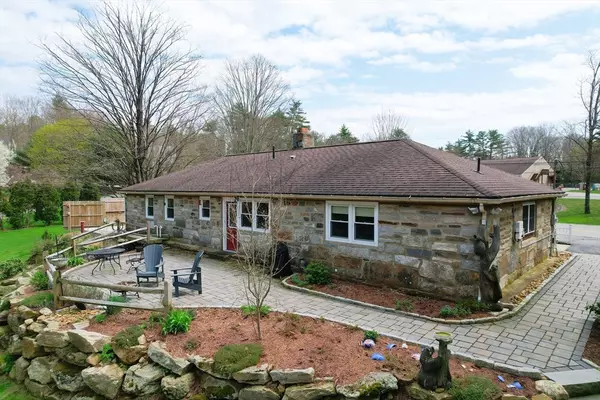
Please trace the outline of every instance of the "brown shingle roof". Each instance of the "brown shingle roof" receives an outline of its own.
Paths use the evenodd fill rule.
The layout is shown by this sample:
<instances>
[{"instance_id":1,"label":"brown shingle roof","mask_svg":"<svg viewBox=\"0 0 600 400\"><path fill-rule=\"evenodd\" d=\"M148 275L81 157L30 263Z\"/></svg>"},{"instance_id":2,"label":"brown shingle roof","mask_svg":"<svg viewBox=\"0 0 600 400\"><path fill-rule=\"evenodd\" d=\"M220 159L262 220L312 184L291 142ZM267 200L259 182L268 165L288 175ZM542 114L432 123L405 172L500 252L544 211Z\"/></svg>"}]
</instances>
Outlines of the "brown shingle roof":
<instances>
[{"instance_id":1,"label":"brown shingle roof","mask_svg":"<svg viewBox=\"0 0 600 400\"><path fill-rule=\"evenodd\" d=\"M311 195L386 196L399 197L498 198L531 195L556 195L562 192L485 166L481 166L481 173L476 172L476 162L458 157L450 153L437 150L410 140L393 140L388 141L277 151L273 160L271 152L230 156L220 158L125 188L124 192L264 193Z\"/></svg>"},{"instance_id":2,"label":"brown shingle roof","mask_svg":"<svg viewBox=\"0 0 600 400\"><path fill-rule=\"evenodd\" d=\"M527 158L512 158L506 159L486 160L482 160L482 164L515 175L520 175L522 174L537 161L541 157L529 157Z\"/></svg>"}]
</instances>

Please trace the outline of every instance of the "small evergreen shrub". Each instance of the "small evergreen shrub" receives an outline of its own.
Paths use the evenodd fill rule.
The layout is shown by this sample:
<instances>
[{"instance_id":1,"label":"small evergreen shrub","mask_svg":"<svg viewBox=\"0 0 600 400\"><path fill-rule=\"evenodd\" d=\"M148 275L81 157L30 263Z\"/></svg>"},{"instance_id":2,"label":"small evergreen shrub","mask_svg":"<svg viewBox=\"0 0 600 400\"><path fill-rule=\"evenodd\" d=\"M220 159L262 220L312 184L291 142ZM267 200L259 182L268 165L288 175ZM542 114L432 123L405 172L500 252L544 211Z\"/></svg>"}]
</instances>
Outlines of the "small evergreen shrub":
<instances>
[{"instance_id":1,"label":"small evergreen shrub","mask_svg":"<svg viewBox=\"0 0 600 400\"><path fill-rule=\"evenodd\" d=\"M67 266L72 267L78 266L84 264L85 262L86 261L82 258L84 257L76 256L74 257L72 257L68 258L67 262Z\"/></svg>"},{"instance_id":2,"label":"small evergreen shrub","mask_svg":"<svg viewBox=\"0 0 600 400\"><path fill-rule=\"evenodd\" d=\"M408 312L412 312L414 308L413 302L412 301L408 299L403 299L405 300L396 300L395 307L396 311L397 310Z\"/></svg>"},{"instance_id":3,"label":"small evergreen shrub","mask_svg":"<svg viewBox=\"0 0 600 400\"><path fill-rule=\"evenodd\" d=\"M309 283L302 279L299 275L295 274L294 273L290 279L293 284L300 287L310 286Z\"/></svg>"},{"instance_id":4,"label":"small evergreen shrub","mask_svg":"<svg viewBox=\"0 0 600 400\"><path fill-rule=\"evenodd\" d=\"M306 267L304 271L305 277L307 282L312 284L325 285L332 283L332 274L331 270L328 266L323 263L319 262L310 262Z\"/></svg>"},{"instance_id":5,"label":"small evergreen shrub","mask_svg":"<svg viewBox=\"0 0 600 400\"><path fill-rule=\"evenodd\" d=\"M161 313L156 312L152 312L149 317L148 322L149 327L153 328L156 324L162 325L165 318L163 314Z\"/></svg>"},{"instance_id":6,"label":"small evergreen shrub","mask_svg":"<svg viewBox=\"0 0 600 400\"><path fill-rule=\"evenodd\" d=\"M451 317L463 317L472 314L470 310L464 308L459 306L455 307L453 307L446 305L440 310L440 317L446 318Z\"/></svg>"},{"instance_id":7,"label":"small evergreen shrub","mask_svg":"<svg viewBox=\"0 0 600 400\"><path fill-rule=\"evenodd\" d=\"M6 353L2 353L4 354L0 354L0 374L4 375L9 373L13 367L15 363L16 359L14 356Z\"/></svg>"},{"instance_id":8,"label":"small evergreen shrub","mask_svg":"<svg viewBox=\"0 0 600 400\"><path fill-rule=\"evenodd\" d=\"M452 400L493 400L499 398L502 394L501 390L490 380L488 378L472 375L464 378L460 378L453 380L453 386L449 392L452 396Z\"/></svg>"},{"instance_id":9,"label":"small evergreen shrub","mask_svg":"<svg viewBox=\"0 0 600 400\"><path fill-rule=\"evenodd\" d=\"M465 298L467 299L462 299L456 302L456 307L464 309L469 311L469 313L473 313L483 311L489 311L489 305L481 302L476 299L470 298Z\"/></svg>"},{"instance_id":10,"label":"small evergreen shrub","mask_svg":"<svg viewBox=\"0 0 600 400\"><path fill-rule=\"evenodd\" d=\"M106 306L106 315L111 316L109 315L114 315L118 313L122 310L122 307L116 306ZM113 302L121 303L125 303L127 300L126 298L120 295L113 295L108 298L108 301Z\"/></svg>"},{"instance_id":11,"label":"small evergreen shrub","mask_svg":"<svg viewBox=\"0 0 600 400\"><path fill-rule=\"evenodd\" d=\"M186 310L181 310L173 309L175 310L170 310L162 324L162 335L175 334L188 332L192 321L192 317L190 313Z\"/></svg>"},{"instance_id":12,"label":"small evergreen shrub","mask_svg":"<svg viewBox=\"0 0 600 400\"><path fill-rule=\"evenodd\" d=\"M26 267L26 263L19 259L13 258L15 259L11 259L4 261L0 262L0 280L7 279L13 277L23 271Z\"/></svg>"},{"instance_id":13,"label":"small evergreen shrub","mask_svg":"<svg viewBox=\"0 0 600 400\"><path fill-rule=\"evenodd\" d=\"M129 348L138 345L138 338L143 335L144 332L142 326L138 325L134 325L126 328L117 333L114 337L114 341L115 345L121 348Z\"/></svg>"},{"instance_id":14,"label":"small evergreen shrub","mask_svg":"<svg viewBox=\"0 0 600 400\"><path fill-rule=\"evenodd\" d=\"M256 314L256 306L254 305L243 305L242 307L241 305L241 310L245 318L246 317L251 316L255 316ZM267 305L262 305L260 308L260 314L261 316L265 316L269 314L271 312L271 308Z\"/></svg>"},{"instance_id":15,"label":"small evergreen shrub","mask_svg":"<svg viewBox=\"0 0 600 400\"><path fill-rule=\"evenodd\" d=\"M32 295L21 300L20 304L31 308L35 308L52 307L54 303L54 297L52 293L46 292L40 292Z\"/></svg>"},{"instance_id":16,"label":"small evergreen shrub","mask_svg":"<svg viewBox=\"0 0 600 400\"><path fill-rule=\"evenodd\" d=\"M214 371L225 375L234 373L248 367L256 365L259 361L263 351L262 345L249 343L250 344L234 344L222 346L214 355Z\"/></svg>"},{"instance_id":17,"label":"small evergreen shrub","mask_svg":"<svg viewBox=\"0 0 600 400\"><path fill-rule=\"evenodd\" d=\"M38 291L45 290L47 290L49 286L49 279L46 273L38 270L32 276L30 282L33 287Z\"/></svg>"},{"instance_id":18,"label":"small evergreen shrub","mask_svg":"<svg viewBox=\"0 0 600 400\"><path fill-rule=\"evenodd\" d=\"M106 314L97 314L94 318L97 323L103 323L106 319Z\"/></svg>"},{"instance_id":19,"label":"small evergreen shrub","mask_svg":"<svg viewBox=\"0 0 600 400\"><path fill-rule=\"evenodd\" d=\"M366 330L368 331L364 331L364 339L370 339L374 341L378 340L379 334L377 331L373 330Z\"/></svg>"}]
</instances>

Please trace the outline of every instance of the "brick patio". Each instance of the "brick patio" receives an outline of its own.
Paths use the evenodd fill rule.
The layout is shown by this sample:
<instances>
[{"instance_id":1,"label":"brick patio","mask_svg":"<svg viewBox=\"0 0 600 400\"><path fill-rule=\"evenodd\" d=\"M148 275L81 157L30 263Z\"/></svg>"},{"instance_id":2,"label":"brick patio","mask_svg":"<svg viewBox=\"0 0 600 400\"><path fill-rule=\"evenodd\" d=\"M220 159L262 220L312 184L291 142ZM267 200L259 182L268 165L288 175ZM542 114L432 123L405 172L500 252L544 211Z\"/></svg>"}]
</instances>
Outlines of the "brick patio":
<instances>
[{"instance_id":1,"label":"brick patio","mask_svg":"<svg viewBox=\"0 0 600 400\"><path fill-rule=\"evenodd\" d=\"M453 332L455 337L451 350L512 365L537 367L545 371L560 371L590 367L580 359L592 325L585 310L586 304L595 302L600 292L600 256L581 255L558 275L515 317L495 323L468 325L446 325L310 295L285 289L278 282L274 285L267 302L274 309L311 315L344 322L364 328L375 329L381 333L403 338L408 341L433 342L433 334L438 331ZM174 299L174 307L238 307L247 303L243 291L242 276L232 265L205 257L202 261L203 295L183 289L181 297ZM87 266L68 275L70 279L93 280L118 284L127 281L135 281L134 271L127 274L127 268L123 262L123 269L113 276L112 269L106 267L101 273L91 276L92 266ZM167 272L173 269L191 267L194 254L173 251L165 253L165 264ZM131 301L159 304L159 296L142 294L140 300L133 297Z\"/></svg>"}]
</instances>

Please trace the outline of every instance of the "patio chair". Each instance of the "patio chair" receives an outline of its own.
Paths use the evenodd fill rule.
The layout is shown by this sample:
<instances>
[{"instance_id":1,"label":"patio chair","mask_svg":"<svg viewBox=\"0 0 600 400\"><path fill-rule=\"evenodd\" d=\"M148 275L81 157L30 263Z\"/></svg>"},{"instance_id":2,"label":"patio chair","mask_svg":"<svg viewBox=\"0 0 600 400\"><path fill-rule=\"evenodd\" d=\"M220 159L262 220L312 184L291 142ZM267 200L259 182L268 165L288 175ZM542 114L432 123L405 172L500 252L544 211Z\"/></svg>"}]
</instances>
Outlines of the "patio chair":
<instances>
[{"instance_id":1,"label":"patio chair","mask_svg":"<svg viewBox=\"0 0 600 400\"><path fill-rule=\"evenodd\" d=\"M192 268L178 269L173 269L173 279L174 293L175 297L179 297L179 289L184 288L198 291L198 294L202 294L202 283L200 261L205 251L200 251L196 254ZM180 273L177 271L188 271L190 272Z\"/></svg>"},{"instance_id":2,"label":"patio chair","mask_svg":"<svg viewBox=\"0 0 600 400\"><path fill-rule=\"evenodd\" d=\"M144 279L149 283L151 278L156 279L156 285L158 286L160 277L164 280L164 272L163 249L162 245L152 244L143 248L143 261L139 264L133 267L136 272L137 285L140 286L140 279Z\"/></svg>"}]
</instances>

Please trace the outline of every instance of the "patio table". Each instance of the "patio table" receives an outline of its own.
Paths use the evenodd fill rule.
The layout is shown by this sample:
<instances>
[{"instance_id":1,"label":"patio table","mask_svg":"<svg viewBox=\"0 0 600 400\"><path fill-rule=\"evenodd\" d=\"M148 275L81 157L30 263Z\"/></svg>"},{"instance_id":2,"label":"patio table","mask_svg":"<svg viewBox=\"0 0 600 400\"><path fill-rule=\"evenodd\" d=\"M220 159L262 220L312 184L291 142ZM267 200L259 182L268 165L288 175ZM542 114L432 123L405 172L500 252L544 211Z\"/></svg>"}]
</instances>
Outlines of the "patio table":
<instances>
[{"instance_id":1,"label":"patio table","mask_svg":"<svg viewBox=\"0 0 600 400\"><path fill-rule=\"evenodd\" d=\"M95 250L87 253L87 255L99 261L92 270L92 276L96 270L100 271L106 262L108 261L112 269L114 274L116 274L116 270L114 266L113 261L122 269L120 262L120 255L126 251L125 249L116 247L118 248L103 249Z\"/></svg>"}]
</instances>

